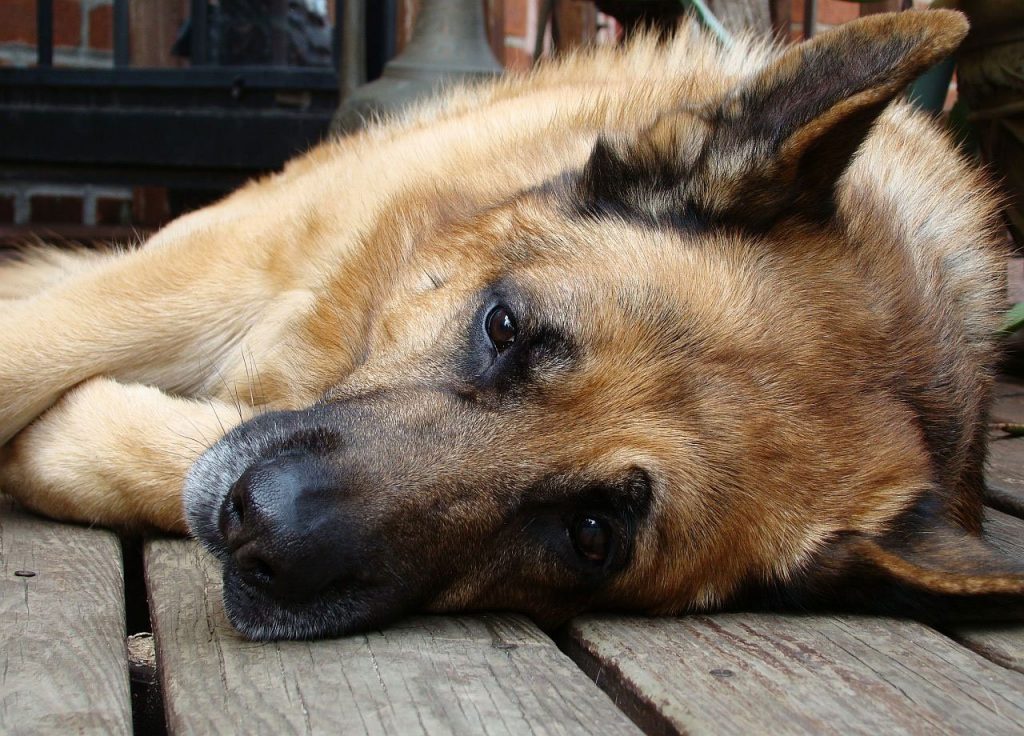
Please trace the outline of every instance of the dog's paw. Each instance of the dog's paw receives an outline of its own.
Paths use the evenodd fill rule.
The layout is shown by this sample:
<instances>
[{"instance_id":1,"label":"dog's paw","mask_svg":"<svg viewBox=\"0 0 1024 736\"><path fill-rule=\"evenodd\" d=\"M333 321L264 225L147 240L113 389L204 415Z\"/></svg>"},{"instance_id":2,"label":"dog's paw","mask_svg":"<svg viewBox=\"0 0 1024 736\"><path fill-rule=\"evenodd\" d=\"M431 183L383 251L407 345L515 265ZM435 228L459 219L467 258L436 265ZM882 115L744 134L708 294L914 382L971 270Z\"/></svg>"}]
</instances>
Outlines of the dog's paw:
<instances>
[{"instance_id":1,"label":"dog's paw","mask_svg":"<svg viewBox=\"0 0 1024 736\"><path fill-rule=\"evenodd\" d=\"M57 519L121 527L155 526L176 531L185 531L180 499L181 481L187 461L178 458L169 466L163 459L183 450L171 447L159 437L145 435L146 422L152 422L153 408L165 398L159 390L141 385L125 385L106 378L93 378L65 394L47 411L16 435L0 452L0 488L31 510Z\"/></svg>"}]
</instances>

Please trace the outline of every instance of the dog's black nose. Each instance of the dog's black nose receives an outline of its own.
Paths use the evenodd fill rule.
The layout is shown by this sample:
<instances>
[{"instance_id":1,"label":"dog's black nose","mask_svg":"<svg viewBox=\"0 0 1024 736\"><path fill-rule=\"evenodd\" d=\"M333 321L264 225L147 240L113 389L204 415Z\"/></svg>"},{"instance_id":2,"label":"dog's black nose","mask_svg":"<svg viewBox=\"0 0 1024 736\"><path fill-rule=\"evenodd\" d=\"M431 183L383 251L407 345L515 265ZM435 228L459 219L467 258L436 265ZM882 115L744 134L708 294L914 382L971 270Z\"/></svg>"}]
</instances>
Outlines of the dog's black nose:
<instances>
[{"instance_id":1,"label":"dog's black nose","mask_svg":"<svg viewBox=\"0 0 1024 736\"><path fill-rule=\"evenodd\" d=\"M293 600L308 600L325 588L344 579L346 572L344 544L338 517L338 482L326 461L314 455L288 455L257 463L247 469L233 485L221 508L220 529L241 576L249 584L265 591L275 598Z\"/></svg>"}]
</instances>

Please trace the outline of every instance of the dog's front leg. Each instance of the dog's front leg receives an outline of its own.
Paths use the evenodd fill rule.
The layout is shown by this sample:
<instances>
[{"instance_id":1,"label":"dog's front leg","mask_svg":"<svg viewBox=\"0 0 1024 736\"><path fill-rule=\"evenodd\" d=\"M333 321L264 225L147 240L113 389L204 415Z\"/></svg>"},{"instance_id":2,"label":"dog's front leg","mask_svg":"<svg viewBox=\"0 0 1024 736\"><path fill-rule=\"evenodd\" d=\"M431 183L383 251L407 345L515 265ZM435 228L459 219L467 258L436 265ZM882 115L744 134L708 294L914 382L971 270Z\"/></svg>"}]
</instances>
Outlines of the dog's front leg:
<instances>
[{"instance_id":1,"label":"dog's front leg","mask_svg":"<svg viewBox=\"0 0 1024 736\"><path fill-rule=\"evenodd\" d=\"M181 495L185 475L196 457L242 419L247 417L248 409L215 401L198 401L172 397L152 387L135 384L127 385L99 377L74 388L0 450L0 490L9 493L26 506L53 518L127 528L152 527L184 533L185 529Z\"/></svg>"},{"instance_id":2,"label":"dog's front leg","mask_svg":"<svg viewBox=\"0 0 1024 736\"><path fill-rule=\"evenodd\" d=\"M0 446L76 385L99 375L151 385L175 393L196 394L229 356L277 293L266 276L260 260L270 258L256 247L231 260L217 245L215 233L130 253L68 279L32 297L6 302L0 310Z\"/></svg>"}]
</instances>

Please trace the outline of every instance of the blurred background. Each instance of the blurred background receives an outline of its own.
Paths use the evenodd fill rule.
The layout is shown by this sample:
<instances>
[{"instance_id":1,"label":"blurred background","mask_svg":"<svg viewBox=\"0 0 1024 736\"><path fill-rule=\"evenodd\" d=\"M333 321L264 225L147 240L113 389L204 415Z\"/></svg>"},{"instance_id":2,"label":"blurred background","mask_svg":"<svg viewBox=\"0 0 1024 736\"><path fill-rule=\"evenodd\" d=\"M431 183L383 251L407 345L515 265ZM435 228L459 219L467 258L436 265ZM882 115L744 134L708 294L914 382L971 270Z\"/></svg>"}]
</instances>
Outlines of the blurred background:
<instances>
[{"instance_id":1,"label":"blurred background","mask_svg":"<svg viewBox=\"0 0 1024 736\"><path fill-rule=\"evenodd\" d=\"M270 171L332 132L356 129L371 116L427 93L441 77L481 77L504 69L524 72L544 58L587 44L616 43L644 23L670 29L684 12L695 12L726 34L745 30L789 42L868 13L930 5L922 0L867 3L833 0L363 0L0 0L0 248L34 237L81 242L139 239L179 214L212 201L251 177ZM945 77L936 111L949 110L957 99L957 85ZM1023 9L1021 0L1002 0Z\"/></svg>"}]
</instances>

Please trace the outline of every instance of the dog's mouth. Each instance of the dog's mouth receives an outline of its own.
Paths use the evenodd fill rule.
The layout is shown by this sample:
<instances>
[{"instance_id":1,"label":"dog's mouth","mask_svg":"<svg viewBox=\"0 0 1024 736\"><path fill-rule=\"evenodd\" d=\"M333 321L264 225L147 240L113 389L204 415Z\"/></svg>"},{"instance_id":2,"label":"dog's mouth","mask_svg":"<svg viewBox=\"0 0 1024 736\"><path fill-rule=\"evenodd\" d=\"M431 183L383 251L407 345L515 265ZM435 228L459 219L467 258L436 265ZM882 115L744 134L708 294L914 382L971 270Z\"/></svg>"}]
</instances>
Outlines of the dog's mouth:
<instances>
[{"instance_id":1,"label":"dog's mouth","mask_svg":"<svg viewBox=\"0 0 1024 736\"><path fill-rule=\"evenodd\" d=\"M380 613L388 608L381 605L380 594L382 590L364 583L337 584L327 587L308 600L286 601L274 597L257 585L251 584L232 561L228 560L223 565L223 600L227 616L232 625L245 637L253 640L314 639L339 636L384 625L397 615L385 617Z\"/></svg>"}]
</instances>

